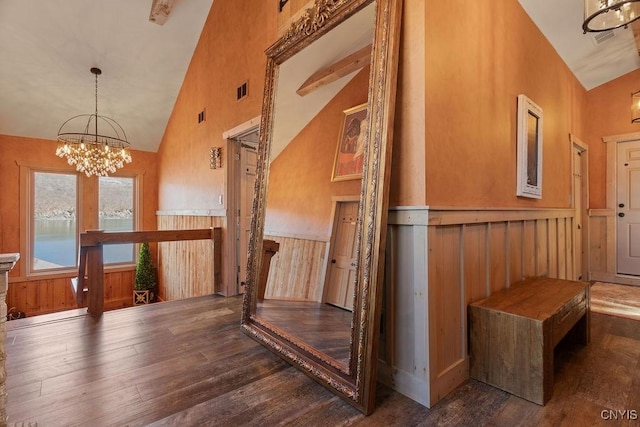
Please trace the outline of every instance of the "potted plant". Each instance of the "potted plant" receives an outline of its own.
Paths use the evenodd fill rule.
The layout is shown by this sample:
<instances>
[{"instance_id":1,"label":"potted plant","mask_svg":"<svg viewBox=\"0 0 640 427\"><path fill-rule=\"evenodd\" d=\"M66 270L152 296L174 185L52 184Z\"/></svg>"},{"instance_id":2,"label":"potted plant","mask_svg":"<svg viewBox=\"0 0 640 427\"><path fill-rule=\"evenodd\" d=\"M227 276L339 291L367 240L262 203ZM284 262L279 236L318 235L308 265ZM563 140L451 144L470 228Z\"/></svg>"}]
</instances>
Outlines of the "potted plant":
<instances>
[{"instance_id":1,"label":"potted plant","mask_svg":"<svg viewBox=\"0 0 640 427\"><path fill-rule=\"evenodd\" d=\"M134 285L133 304L138 305L147 304L155 300L156 277L153 265L151 260L151 256L148 243L145 242L140 245L136 268L136 272Z\"/></svg>"}]
</instances>

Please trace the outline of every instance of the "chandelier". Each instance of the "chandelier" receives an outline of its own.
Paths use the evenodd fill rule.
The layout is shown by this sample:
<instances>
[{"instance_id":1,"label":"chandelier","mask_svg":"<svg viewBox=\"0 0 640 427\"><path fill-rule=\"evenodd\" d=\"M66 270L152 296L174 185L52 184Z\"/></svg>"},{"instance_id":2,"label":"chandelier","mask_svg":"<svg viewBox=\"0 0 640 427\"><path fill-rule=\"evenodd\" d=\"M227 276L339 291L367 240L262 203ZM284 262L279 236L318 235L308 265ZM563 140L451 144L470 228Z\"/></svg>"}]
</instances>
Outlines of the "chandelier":
<instances>
[{"instance_id":1,"label":"chandelier","mask_svg":"<svg viewBox=\"0 0 640 427\"><path fill-rule=\"evenodd\" d=\"M69 165L75 165L77 171L85 173L87 177L94 175L99 176L107 176L131 161L130 146L123 129L116 121L108 117L98 115L98 77L102 72L98 67L89 69L95 76L95 114L76 115L64 122L60 128L57 136L58 146L56 152L57 157L66 158Z\"/></svg>"},{"instance_id":2,"label":"chandelier","mask_svg":"<svg viewBox=\"0 0 640 427\"><path fill-rule=\"evenodd\" d=\"M626 28L631 23L640 17L640 0L584 0L584 22L582 26L584 33L589 32L598 32L611 30L622 27Z\"/></svg>"}]
</instances>

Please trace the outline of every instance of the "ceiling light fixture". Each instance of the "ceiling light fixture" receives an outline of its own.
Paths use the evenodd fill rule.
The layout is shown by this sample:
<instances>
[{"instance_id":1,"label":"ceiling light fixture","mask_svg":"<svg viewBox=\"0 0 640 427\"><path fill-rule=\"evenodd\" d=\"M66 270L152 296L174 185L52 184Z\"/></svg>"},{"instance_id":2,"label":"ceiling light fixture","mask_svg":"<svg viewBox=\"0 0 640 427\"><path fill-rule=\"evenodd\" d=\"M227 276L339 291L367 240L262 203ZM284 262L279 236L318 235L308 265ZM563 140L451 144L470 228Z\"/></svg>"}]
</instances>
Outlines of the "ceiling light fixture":
<instances>
[{"instance_id":1,"label":"ceiling light fixture","mask_svg":"<svg viewBox=\"0 0 640 427\"><path fill-rule=\"evenodd\" d=\"M622 27L626 28L631 23L640 17L640 0L584 0L584 22L582 26L584 33L589 32L598 32L611 30Z\"/></svg>"},{"instance_id":2,"label":"ceiling light fixture","mask_svg":"<svg viewBox=\"0 0 640 427\"><path fill-rule=\"evenodd\" d=\"M130 144L122 127L114 120L108 117L98 115L98 77L102 72L98 67L89 69L95 76L95 114L79 115L72 117L62 124L57 135L58 144L56 155L67 160L70 165L75 165L77 171L85 173L88 177L93 175L100 176L107 176L131 161ZM98 122L100 122L100 130L106 134L98 133Z\"/></svg>"},{"instance_id":3,"label":"ceiling light fixture","mask_svg":"<svg viewBox=\"0 0 640 427\"><path fill-rule=\"evenodd\" d=\"M632 99L631 110L632 114L632 118L631 122L634 123L640 123L640 91L631 94Z\"/></svg>"}]
</instances>

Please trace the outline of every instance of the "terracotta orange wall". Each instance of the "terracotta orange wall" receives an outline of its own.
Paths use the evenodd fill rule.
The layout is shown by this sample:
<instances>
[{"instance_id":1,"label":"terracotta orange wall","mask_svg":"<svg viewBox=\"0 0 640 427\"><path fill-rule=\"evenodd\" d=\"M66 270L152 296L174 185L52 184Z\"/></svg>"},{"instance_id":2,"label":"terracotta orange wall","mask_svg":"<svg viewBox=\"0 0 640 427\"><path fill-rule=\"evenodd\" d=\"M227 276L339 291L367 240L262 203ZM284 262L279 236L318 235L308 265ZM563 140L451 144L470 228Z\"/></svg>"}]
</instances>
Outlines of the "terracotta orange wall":
<instances>
[{"instance_id":1,"label":"terracotta orange wall","mask_svg":"<svg viewBox=\"0 0 640 427\"><path fill-rule=\"evenodd\" d=\"M399 75L390 200L390 205L413 205L487 207L565 208L570 206L570 155L569 132L586 141L586 92L516 1L496 0L489 5L459 0L445 3L428 0L405 0ZM276 38L277 12L271 3L249 0L215 0L159 150L159 208L165 210L220 209L217 196L225 192L225 171L208 169L208 147L224 144L221 133L260 114L266 58L263 52ZM521 92L525 94L544 109L543 200L516 198L516 98ZM249 82L249 96L239 103L235 99L235 88L247 78ZM206 107L207 121L198 126L197 115ZM464 25L460 25L459 16L464 16Z\"/></svg>"},{"instance_id":2,"label":"terracotta orange wall","mask_svg":"<svg viewBox=\"0 0 640 427\"><path fill-rule=\"evenodd\" d=\"M368 93L369 67L366 67L351 80L289 144L271 164L270 168L265 225L265 233L283 233L290 236L300 235L329 236L331 232L331 223L332 196L360 195L361 180L354 180L331 182L333 165L342 122L344 116L343 111L366 102Z\"/></svg>"},{"instance_id":3,"label":"terracotta orange wall","mask_svg":"<svg viewBox=\"0 0 640 427\"><path fill-rule=\"evenodd\" d=\"M0 135L0 181L2 188L0 195L0 253L20 252L20 168L18 163L36 167L49 167L72 172L76 169L68 165L66 161L55 156L55 152L57 145L55 141ZM144 204L142 223L143 228L149 230L156 230L157 188L156 154L152 153L132 150L132 162L121 170L125 173L129 171L144 172L143 184ZM84 192L83 197L87 198L97 195L97 181L94 177L90 179L82 175ZM97 224L91 225L93 216L97 221L97 212L84 209L83 214L88 228L97 228ZM9 274L13 277L20 275L21 267L19 263Z\"/></svg>"},{"instance_id":4,"label":"terracotta orange wall","mask_svg":"<svg viewBox=\"0 0 640 427\"><path fill-rule=\"evenodd\" d=\"M631 124L631 93L640 90L640 70L636 70L607 83L590 90L587 94L588 103L587 116L587 134L584 141L589 145L589 163L590 207L596 209L606 208L606 147L602 140L603 137L630 133L640 132L640 123Z\"/></svg>"},{"instance_id":5,"label":"terracotta orange wall","mask_svg":"<svg viewBox=\"0 0 640 427\"><path fill-rule=\"evenodd\" d=\"M225 170L210 170L208 157L209 146L225 146L222 133L261 114L266 58L264 52L277 38L277 4L268 1L238 0L215 0L189 68L159 149L159 209L164 211L226 208L218 203L218 194L225 194ZM403 41L400 67L390 203L394 205L419 205L425 203L424 80L424 0L405 0L402 36ZM235 88L247 78L249 82L249 96L240 102L235 100ZM305 0L291 0L288 5L291 16L310 3ZM207 120L198 126L197 114L207 108Z\"/></svg>"},{"instance_id":6,"label":"terracotta orange wall","mask_svg":"<svg viewBox=\"0 0 640 427\"><path fill-rule=\"evenodd\" d=\"M512 0L494 0L490 2L458 1L426 1L425 48L425 89L426 189L424 198L429 206L565 208L570 206L570 153L569 132L583 139L586 104L586 92L518 3ZM544 118L543 141L543 200L516 198L516 115L517 95L523 93L543 109Z\"/></svg>"},{"instance_id":7,"label":"terracotta orange wall","mask_svg":"<svg viewBox=\"0 0 640 427\"><path fill-rule=\"evenodd\" d=\"M215 171L209 168L209 148L213 146L224 146L223 133L261 114L266 62L264 51L275 40L277 12L277 3L272 1L238 0L214 0L167 127L159 151L159 209L164 211L206 209L223 209L224 205L219 204L218 194L225 194L225 167ZM236 101L236 87L248 81L248 96L240 101ZM198 113L206 109L206 122L197 124Z\"/></svg>"}]
</instances>

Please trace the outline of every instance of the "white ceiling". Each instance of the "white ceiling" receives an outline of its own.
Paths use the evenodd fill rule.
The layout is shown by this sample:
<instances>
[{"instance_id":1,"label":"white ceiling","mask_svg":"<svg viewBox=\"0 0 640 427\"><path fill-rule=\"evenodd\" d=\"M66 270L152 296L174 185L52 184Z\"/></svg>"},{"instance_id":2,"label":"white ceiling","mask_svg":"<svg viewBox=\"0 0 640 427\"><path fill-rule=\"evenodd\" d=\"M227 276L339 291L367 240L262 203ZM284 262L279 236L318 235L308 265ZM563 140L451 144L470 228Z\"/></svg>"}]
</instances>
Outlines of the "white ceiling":
<instances>
[{"instance_id":1,"label":"white ceiling","mask_svg":"<svg viewBox=\"0 0 640 427\"><path fill-rule=\"evenodd\" d=\"M94 77L88 70L95 65L104 71L99 80L99 113L115 119L124 129L135 150L156 151L160 142L200 34L213 0L176 0L173 10L166 23L161 27L148 21L152 0L0 0L0 134L47 139L55 139L60 125L70 117L94 112ZM583 17L582 0L518 0L587 90L639 68L640 62L631 30L615 30L615 37L597 46L593 43L591 34L582 35L581 25Z\"/></svg>"},{"instance_id":2,"label":"white ceiling","mask_svg":"<svg viewBox=\"0 0 640 427\"><path fill-rule=\"evenodd\" d=\"M66 119L79 114L92 114L95 109L95 76L89 72L91 67L99 67L104 72L99 78L98 113L113 118L123 127L134 149L156 152L213 0L177 0L165 24L161 26L148 21L152 0L0 0L0 134L22 136L55 140L59 128Z\"/></svg>"},{"instance_id":3,"label":"white ceiling","mask_svg":"<svg viewBox=\"0 0 640 427\"><path fill-rule=\"evenodd\" d=\"M584 87L588 90L635 70L640 68L640 59L631 28L614 30L614 36L598 45L594 41L594 33L583 34L582 25L584 18L583 0L517 0L536 24Z\"/></svg>"}]
</instances>

